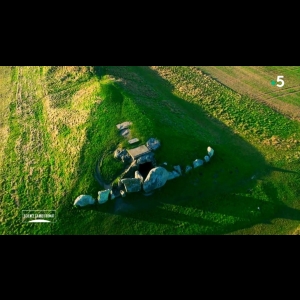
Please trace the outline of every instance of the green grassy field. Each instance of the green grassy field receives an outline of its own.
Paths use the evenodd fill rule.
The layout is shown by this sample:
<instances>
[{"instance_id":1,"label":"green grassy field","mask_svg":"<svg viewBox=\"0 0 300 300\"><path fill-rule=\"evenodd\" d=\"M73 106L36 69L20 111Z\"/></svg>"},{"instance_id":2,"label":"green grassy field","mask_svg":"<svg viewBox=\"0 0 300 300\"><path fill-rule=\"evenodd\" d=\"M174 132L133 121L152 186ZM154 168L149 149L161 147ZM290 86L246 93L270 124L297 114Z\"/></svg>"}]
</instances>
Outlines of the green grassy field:
<instances>
[{"instance_id":1,"label":"green grassy field","mask_svg":"<svg viewBox=\"0 0 300 300\"><path fill-rule=\"evenodd\" d=\"M273 96L283 105L299 106L297 75L300 71L300 67L271 67L265 68L243 67L239 70L226 67L226 76L220 77L222 69L213 75L214 67L110 67L0 67L0 112L1 116L0 137L3 142L0 147L0 232L7 235L22 234L58 235L69 234L93 235L98 234L172 235L187 234L299 234L300 222L300 124L296 119L269 106L262 94ZM132 120L131 134L143 144L152 136L161 140L161 146L155 153L157 164L168 162L167 169L171 170L175 164L184 168L198 158L203 159L209 145L216 151L210 162L186 175L169 181L151 196L146 197L139 193L127 194L126 198L117 198L104 204L78 209L73 206L74 199L81 194L87 194L97 198L97 192L104 189L93 176L97 162L103 157L101 173L108 182L120 175L123 164L113 159L113 151L119 146L130 148L125 139L118 134L116 124ZM56 223L34 224L22 223L22 210L57 210ZM270 90L270 82L276 74L285 76L285 88L280 93ZM235 87L245 85L251 86L251 93ZM236 77L239 83L234 82L235 75L243 73L247 75Z\"/></svg>"},{"instance_id":2,"label":"green grassy field","mask_svg":"<svg viewBox=\"0 0 300 300\"><path fill-rule=\"evenodd\" d=\"M298 66L243 66L206 66L198 68L223 84L231 88L235 91L242 94L247 95L252 98L268 105L278 111L293 119L300 121L300 86L299 82L300 70ZM273 81L277 81L277 76L282 76L281 78L284 82L283 86L279 88L275 85L270 84Z\"/></svg>"}]
</instances>

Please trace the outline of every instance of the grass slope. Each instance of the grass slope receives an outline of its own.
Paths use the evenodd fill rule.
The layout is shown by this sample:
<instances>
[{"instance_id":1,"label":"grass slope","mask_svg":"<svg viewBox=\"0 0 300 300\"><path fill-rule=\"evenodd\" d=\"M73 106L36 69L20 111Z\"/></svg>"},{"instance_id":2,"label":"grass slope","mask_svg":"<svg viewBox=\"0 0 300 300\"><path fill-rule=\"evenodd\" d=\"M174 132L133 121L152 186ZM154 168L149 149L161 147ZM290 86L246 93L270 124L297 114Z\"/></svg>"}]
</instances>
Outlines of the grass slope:
<instances>
[{"instance_id":1,"label":"grass slope","mask_svg":"<svg viewBox=\"0 0 300 300\"><path fill-rule=\"evenodd\" d=\"M197 68L188 67L1 67L0 97L7 100L0 113L6 116L1 123L1 136L5 142L2 151L6 161L1 167L0 174L2 199L0 205L0 233L5 234L291 234L297 232L300 218L299 207L299 168L300 148L299 123L288 119L268 107L230 89L217 82ZM74 199L81 194L88 194L96 198L98 191L103 189L93 176L97 160L104 156L105 160L101 170L104 177L108 180L115 178L121 171L123 165L112 158L112 152L118 146L129 147L125 140L119 136L115 125L124 121L132 121L132 136L140 139L141 145L150 137L161 139L162 145L155 155L158 163L167 162L169 171L173 165L192 165L193 160L205 157L207 145L215 148L215 155L209 163L185 176L169 181L151 197L145 197L136 193L93 207L78 209L73 207ZM45 224L22 224L21 213L23 209L55 209L57 213L57 223Z\"/></svg>"}]
</instances>

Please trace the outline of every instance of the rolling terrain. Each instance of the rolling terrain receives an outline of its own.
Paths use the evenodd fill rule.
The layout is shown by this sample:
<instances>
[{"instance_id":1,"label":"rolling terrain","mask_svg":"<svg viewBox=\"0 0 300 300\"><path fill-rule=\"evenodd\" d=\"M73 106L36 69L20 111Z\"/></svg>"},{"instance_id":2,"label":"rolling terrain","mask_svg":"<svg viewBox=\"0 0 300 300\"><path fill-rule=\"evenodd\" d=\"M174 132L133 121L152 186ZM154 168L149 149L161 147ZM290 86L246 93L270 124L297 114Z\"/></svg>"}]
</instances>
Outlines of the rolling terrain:
<instances>
[{"instance_id":1,"label":"rolling terrain","mask_svg":"<svg viewBox=\"0 0 300 300\"><path fill-rule=\"evenodd\" d=\"M71 66L39 66L17 67L0 67L0 119L0 234L7 235L121 234L149 235L264 234L299 234L300 222L300 125L299 121L300 67L214 67L154 66L150 67L134 66L111 67ZM180 165L182 169L198 158L202 159L206 153L209 145L216 151L210 162L188 174L169 181L151 196L146 197L139 193L127 194L126 198L118 198L103 204L79 209L73 206L74 199L81 194L92 195L96 200L97 192L104 189L94 176L98 162L102 160L101 173L105 180L111 181L118 177L123 170L123 164L113 158L113 151L119 146L130 147L116 130L116 125L125 121L132 121L131 135L140 139L139 145L144 144L151 136L161 140L161 146L155 153L157 164L167 163L167 169L171 171L174 165ZM56 222L46 224L30 224L22 222L22 210L56 210ZM285 85L280 89L269 83L279 75L284 75Z\"/></svg>"}]
</instances>

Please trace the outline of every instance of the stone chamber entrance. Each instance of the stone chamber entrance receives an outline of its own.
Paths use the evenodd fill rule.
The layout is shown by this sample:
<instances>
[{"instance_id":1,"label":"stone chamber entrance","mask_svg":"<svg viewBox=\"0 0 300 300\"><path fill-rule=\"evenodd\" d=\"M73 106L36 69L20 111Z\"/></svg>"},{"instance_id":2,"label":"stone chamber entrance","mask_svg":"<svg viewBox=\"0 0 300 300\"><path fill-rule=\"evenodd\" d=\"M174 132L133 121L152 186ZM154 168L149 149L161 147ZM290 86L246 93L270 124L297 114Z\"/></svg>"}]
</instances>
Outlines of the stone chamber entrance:
<instances>
[{"instance_id":1,"label":"stone chamber entrance","mask_svg":"<svg viewBox=\"0 0 300 300\"><path fill-rule=\"evenodd\" d=\"M153 164L151 163L153 162L145 162L147 163L139 164L139 169L138 169L140 173L143 176L144 180L147 176L149 172L152 168L154 168Z\"/></svg>"}]
</instances>

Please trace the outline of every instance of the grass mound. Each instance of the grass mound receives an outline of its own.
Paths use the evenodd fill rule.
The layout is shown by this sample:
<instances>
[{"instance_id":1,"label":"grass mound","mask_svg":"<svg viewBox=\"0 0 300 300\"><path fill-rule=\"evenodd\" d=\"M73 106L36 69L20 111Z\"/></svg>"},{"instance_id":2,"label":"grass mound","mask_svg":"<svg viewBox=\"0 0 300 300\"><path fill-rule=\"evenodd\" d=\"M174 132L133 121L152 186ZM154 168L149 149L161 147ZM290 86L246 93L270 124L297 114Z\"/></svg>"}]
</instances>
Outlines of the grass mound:
<instances>
[{"instance_id":1,"label":"grass mound","mask_svg":"<svg viewBox=\"0 0 300 300\"><path fill-rule=\"evenodd\" d=\"M0 131L3 145L0 149L5 159L0 168L1 195L0 210L0 230L2 234L172 234L293 233L299 226L299 167L300 148L299 123L292 121L268 107L230 89L193 67L1 67L0 100L4 100ZM197 159L203 159L210 145L215 151L211 161L183 176L171 180L149 197L134 193L103 204L75 210L73 203L77 196L83 194L96 198L98 191L104 189L94 177L97 164L102 160L101 173L106 181L111 181L122 171L123 165L113 158L113 152L117 147L128 148L138 146L128 144L128 140L119 135L116 125L125 121L131 121L131 136L140 140L139 145L145 144L151 136L160 140L162 146L154 152L157 164L167 163L166 167L170 172L177 164L183 169ZM57 210L57 222L49 224L22 224L22 211L26 209Z\"/></svg>"}]
</instances>

